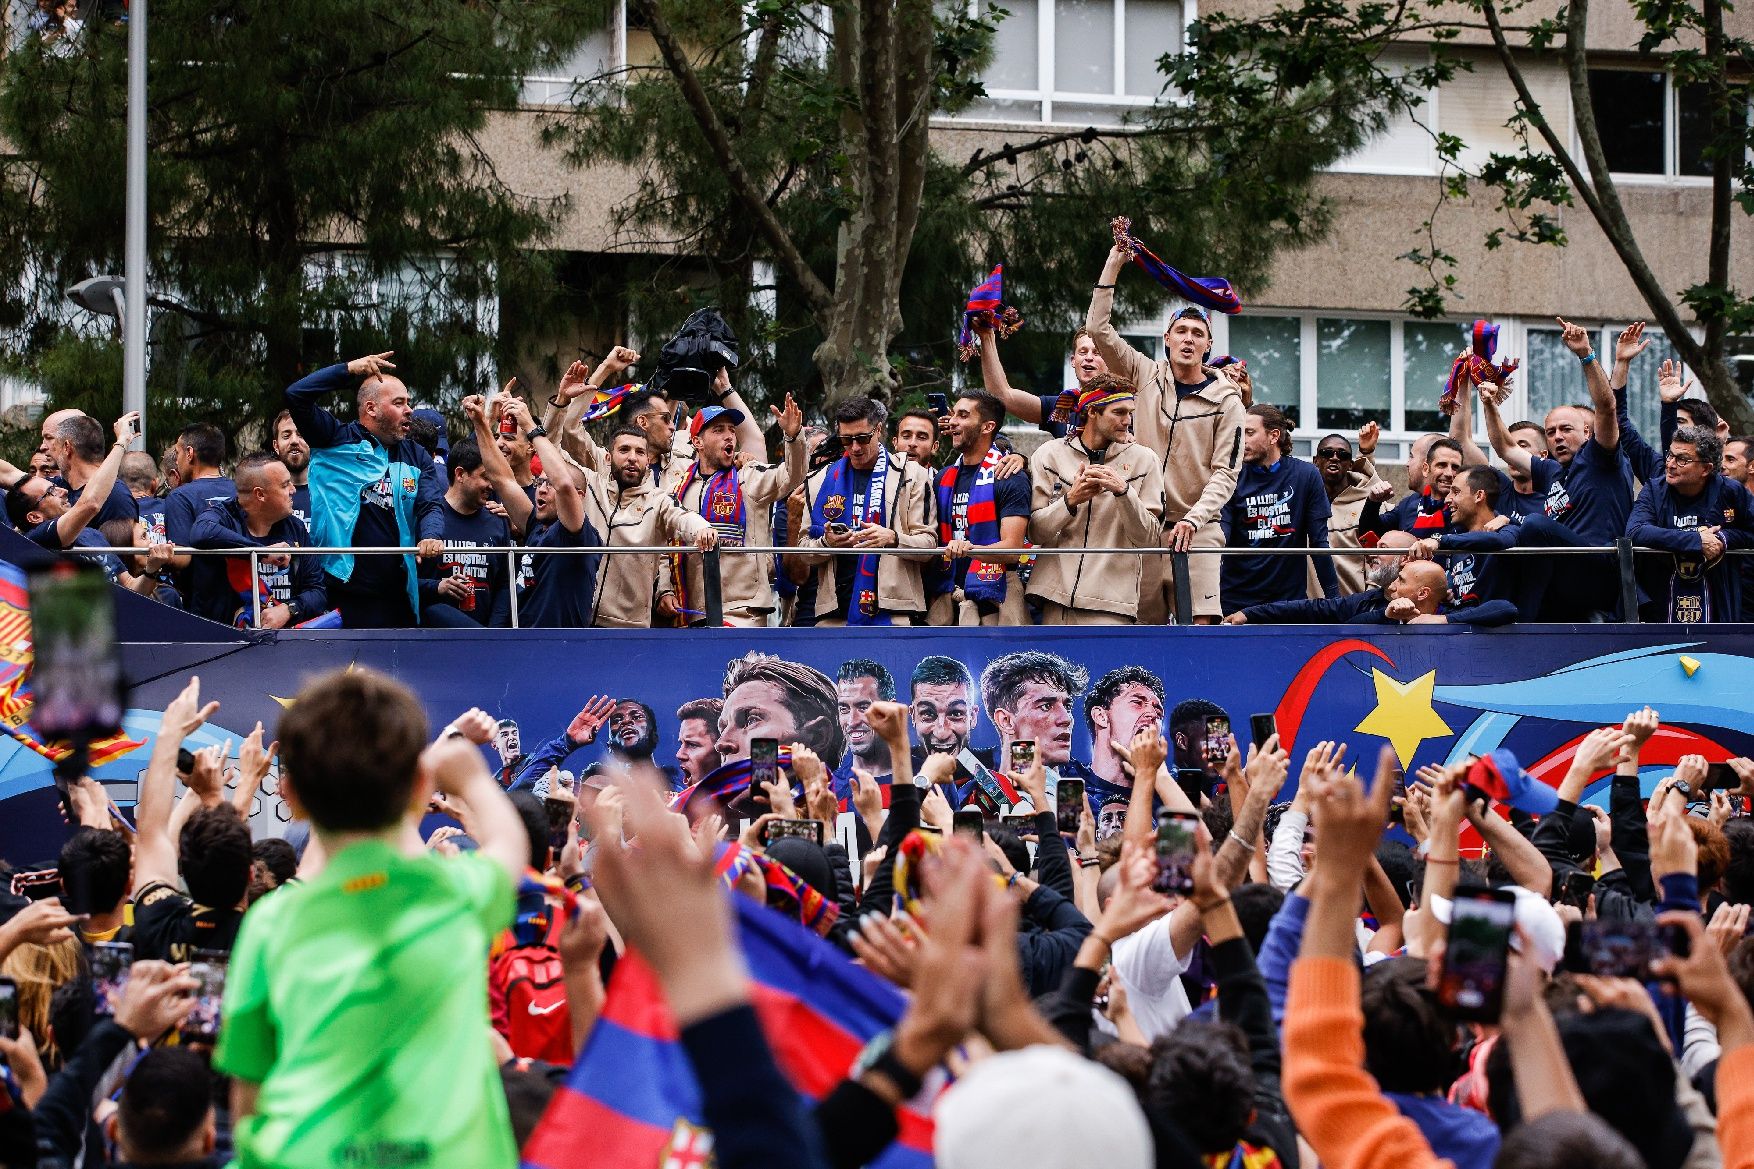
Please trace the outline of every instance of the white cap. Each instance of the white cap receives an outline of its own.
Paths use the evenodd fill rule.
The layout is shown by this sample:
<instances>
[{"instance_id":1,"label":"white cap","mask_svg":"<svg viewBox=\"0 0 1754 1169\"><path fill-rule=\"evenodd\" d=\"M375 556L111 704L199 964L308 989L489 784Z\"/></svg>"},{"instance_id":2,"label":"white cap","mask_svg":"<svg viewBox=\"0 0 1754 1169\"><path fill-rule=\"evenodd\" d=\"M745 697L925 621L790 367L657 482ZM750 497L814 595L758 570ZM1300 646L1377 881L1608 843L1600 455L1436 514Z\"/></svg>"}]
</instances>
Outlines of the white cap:
<instances>
[{"instance_id":1,"label":"white cap","mask_svg":"<svg viewBox=\"0 0 1754 1169\"><path fill-rule=\"evenodd\" d=\"M1062 1047L1038 1045L984 1059L942 1096L935 1110L934 1156L939 1169L1153 1169L1155 1145L1132 1088L1119 1075Z\"/></svg>"},{"instance_id":2,"label":"white cap","mask_svg":"<svg viewBox=\"0 0 1754 1169\"><path fill-rule=\"evenodd\" d=\"M1551 974L1565 953L1566 929L1564 922L1546 898L1526 888L1512 885L1504 887L1515 895L1515 922L1529 937L1532 949L1529 955L1545 973ZM1449 925L1451 918L1451 900L1433 894L1428 901L1433 915L1440 924ZM1520 939L1513 936L1512 945L1520 951L1522 947Z\"/></svg>"}]
</instances>

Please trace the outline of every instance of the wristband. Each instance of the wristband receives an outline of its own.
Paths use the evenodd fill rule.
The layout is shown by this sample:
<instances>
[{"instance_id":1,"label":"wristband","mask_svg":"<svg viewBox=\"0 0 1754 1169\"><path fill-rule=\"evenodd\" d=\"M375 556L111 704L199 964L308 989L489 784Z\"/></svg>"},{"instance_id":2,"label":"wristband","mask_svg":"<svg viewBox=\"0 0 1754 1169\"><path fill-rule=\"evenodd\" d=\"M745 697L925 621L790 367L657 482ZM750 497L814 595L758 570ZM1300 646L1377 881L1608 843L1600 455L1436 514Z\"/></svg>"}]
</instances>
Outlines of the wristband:
<instances>
[{"instance_id":1,"label":"wristband","mask_svg":"<svg viewBox=\"0 0 1754 1169\"><path fill-rule=\"evenodd\" d=\"M1006 889L1014 888L1023 875L1019 872L1014 870L1006 879Z\"/></svg>"},{"instance_id":2,"label":"wristband","mask_svg":"<svg viewBox=\"0 0 1754 1169\"><path fill-rule=\"evenodd\" d=\"M1257 846L1251 842L1243 838L1232 829L1227 833L1228 839L1232 840L1252 852L1256 851Z\"/></svg>"},{"instance_id":3,"label":"wristband","mask_svg":"<svg viewBox=\"0 0 1754 1169\"><path fill-rule=\"evenodd\" d=\"M1597 355L1593 349L1586 354L1579 356L1580 363L1586 365L1597 360Z\"/></svg>"},{"instance_id":4,"label":"wristband","mask_svg":"<svg viewBox=\"0 0 1754 1169\"><path fill-rule=\"evenodd\" d=\"M543 426L537 425L526 432L526 438L532 442L537 438L546 436L547 432Z\"/></svg>"},{"instance_id":5,"label":"wristband","mask_svg":"<svg viewBox=\"0 0 1754 1169\"><path fill-rule=\"evenodd\" d=\"M1117 285L1112 283L1108 284L1096 283L1092 288L1099 290L1113 290L1117 288Z\"/></svg>"},{"instance_id":6,"label":"wristband","mask_svg":"<svg viewBox=\"0 0 1754 1169\"><path fill-rule=\"evenodd\" d=\"M552 407L558 409L564 409L569 403L563 401L558 394L551 396L548 400L548 404Z\"/></svg>"}]
</instances>

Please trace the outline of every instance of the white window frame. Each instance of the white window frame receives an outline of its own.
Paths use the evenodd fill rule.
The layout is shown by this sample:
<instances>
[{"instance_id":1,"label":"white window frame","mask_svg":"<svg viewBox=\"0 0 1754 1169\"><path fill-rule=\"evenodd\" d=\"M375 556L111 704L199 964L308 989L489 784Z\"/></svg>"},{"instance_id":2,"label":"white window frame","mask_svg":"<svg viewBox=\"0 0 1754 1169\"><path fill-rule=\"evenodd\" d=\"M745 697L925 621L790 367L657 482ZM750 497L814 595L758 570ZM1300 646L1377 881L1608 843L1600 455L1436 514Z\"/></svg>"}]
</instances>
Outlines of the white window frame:
<instances>
[{"instance_id":1,"label":"white window frame","mask_svg":"<svg viewBox=\"0 0 1754 1169\"><path fill-rule=\"evenodd\" d=\"M1107 106L1119 111L1149 108L1159 101L1184 102L1182 94L1161 91L1152 97L1126 93L1126 0L1114 0L1115 32L1113 51L1114 93L1101 94L1055 90L1055 0L1037 0L1037 89L1015 89L987 88L986 99L993 102L1025 103L1037 106L1040 117L1035 121L1013 121L978 112L936 117L932 121L945 124L1052 125L1086 125L1087 119L1056 122L1055 103L1082 106ZM1181 0L1183 15L1183 48L1187 46L1187 28L1198 19L1198 0ZM970 16L978 14L979 0L966 0Z\"/></svg>"},{"instance_id":2,"label":"white window frame","mask_svg":"<svg viewBox=\"0 0 1754 1169\"><path fill-rule=\"evenodd\" d=\"M591 79L556 75L528 75L521 79L519 105L524 108L569 107L580 84ZM627 0L618 0L609 22L612 41L610 71L620 78L627 65ZM618 95L621 87L620 81L605 86L610 94Z\"/></svg>"},{"instance_id":3,"label":"white window frame","mask_svg":"<svg viewBox=\"0 0 1754 1169\"><path fill-rule=\"evenodd\" d=\"M1664 78L1664 117L1663 174L1611 171L1615 183L1629 185L1692 187L1708 187L1712 181L1710 175L1684 175L1679 173L1679 86L1672 70L1662 65L1654 67L1625 63L1608 63L1589 66L1591 72L1662 73ZM1570 148L1574 157L1581 157L1582 146L1574 110L1570 130Z\"/></svg>"},{"instance_id":4,"label":"white window frame","mask_svg":"<svg viewBox=\"0 0 1754 1169\"><path fill-rule=\"evenodd\" d=\"M1423 103L1406 111L1412 119L1425 133L1424 159L1420 162L1409 166L1389 166L1370 164L1352 160L1370 150L1374 138L1354 154L1326 168L1330 173L1431 176L1441 173L1434 127L1440 127L1439 105L1441 98L1441 86L1425 89ZM1409 69L1430 65L1431 56L1427 48L1419 61L1409 61ZM1391 118L1398 115L1400 111L1395 111Z\"/></svg>"}]
</instances>

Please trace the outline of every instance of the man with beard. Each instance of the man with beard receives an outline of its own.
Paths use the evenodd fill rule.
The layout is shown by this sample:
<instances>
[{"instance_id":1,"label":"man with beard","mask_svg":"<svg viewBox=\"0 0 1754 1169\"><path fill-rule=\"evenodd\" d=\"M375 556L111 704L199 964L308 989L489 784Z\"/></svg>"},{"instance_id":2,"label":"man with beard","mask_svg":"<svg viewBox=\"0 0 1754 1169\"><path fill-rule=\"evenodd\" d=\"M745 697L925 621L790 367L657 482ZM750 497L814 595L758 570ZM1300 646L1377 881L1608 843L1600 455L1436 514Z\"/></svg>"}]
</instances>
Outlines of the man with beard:
<instances>
[{"instance_id":1,"label":"man with beard","mask_svg":"<svg viewBox=\"0 0 1754 1169\"><path fill-rule=\"evenodd\" d=\"M843 795L849 792L852 773L855 767L873 776L884 790L884 802L887 807L889 782L894 769L888 746L870 725L867 716L873 702L892 702L896 692L894 677L883 665L867 659L855 659L841 663L836 679L838 723L847 743L848 756L834 774L837 793Z\"/></svg>"},{"instance_id":2,"label":"man with beard","mask_svg":"<svg viewBox=\"0 0 1754 1169\"><path fill-rule=\"evenodd\" d=\"M1219 515L1229 547L1254 549L1327 548L1329 505L1320 474L1312 465L1291 457L1291 425L1275 405L1255 404L1245 412L1244 463L1233 498ZM1325 597L1339 596L1339 584L1332 557L1315 556L1300 564L1296 558L1268 556L1225 556L1221 571L1222 603L1226 613L1267 601L1296 599L1307 595L1306 577L1313 569Z\"/></svg>"},{"instance_id":3,"label":"man with beard","mask_svg":"<svg viewBox=\"0 0 1754 1169\"><path fill-rule=\"evenodd\" d=\"M545 474L556 487L582 484L587 526L603 536L608 547L646 547L669 544L707 550L717 546L718 531L699 515L687 511L653 485L649 475L650 457L646 433L625 425L611 433L608 450L609 474L579 466L551 446L537 446ZM589 601L595 627L649 628L658 594L658 568L655 555L606 556ZM528 427L532 439L544 439L547 431L534 427L526 405L515 399L508 405L518 426ZM504 500L512 517L520 508L520 500Z\"/></svg>"},{"instance_id":4,"label":"man with beard","mask_svg":"<svg viewBox=\"0 0 1754 1169\"><path fill-rule=\"evenodd\" d=\"M1091 762L1083 774L1088 802L1094 817L1117 802L1124 809L1131 798L1135 780L1123 769L1116 745L1124 750L1140 730L1164 723L1165 693L1163 682L1142 666L1130 665L1112 670L1097 681L1085 698L1085 719L1092 739Z\"/></svg>"},{"instance_id":5,"label":"man with beard","mask_svg":"<svg viewBox=\"0 0 1754 1169\"><path fill-rule=\"evenodd\" d=\"M652 758L657 746L657 732L655 714L651 707L635 699L624 698L616 700L609 718L609 746L627 759L647 760Z\"/></svg>"},{"instance_id":6,"label":"man with beard","mask_svg":"<svg viewBox=\"0 0 1754 1169\"><path fill-rule=\"evenodd\" d=\"M934 606L935 624L972 626L1029 624L1023 583L1016 570L1018 555L987 550L1026 548L1031 511L1031 484L1021 476L997 477L1001 454L993 445L1006 412L997 398L982 391L960 395L947 422L947 430L958 459L939 476L936 489L940 538L947 550L950 606Z\"/></svg>"},{"instance_id":7,"label":"man with beard","mask_svg":"<svg viewBox=\"0 0 1754 1169\"><path fill-rule=\"evenodd\" d=\"M1425 469L1423 489L1400 500L1393 508L1383 511L1376 500L1366 501L1360 516L1360 529L1380 534L1392 530L1409 531L1420 537L1448 530L1449 518L1445 508L1450 486L1465 461L1461 442L1445 436L1432 439L1426 446L1422 461Z\"/></svg>"},{"instance_id":8,"label":"man with beard","mask_svg":"<svg viewBox=\"0 0 1754 1169\"><path fill-rule=\"evenodd\" d=\"M392 353L384 352L317 370L285 390L286 408L312 450L313 545L333 547L417 547L416 555L335 555L322 558L328 601L339 609L344 627L409 627L417 624L418 602L416 560L429 560L442 554L440 505L444 489L429 454L409 438L411 411L408 388L393 374ZM320 404L320 399L347 385L356 385L357 421L343 424Z\"/></svg>"},{"instance_id":9,"label":"man with beard","mask_svg":"<svg viewBox=\"0 0 1754 1169\"><path fill-rule=\"evenodd\" d=\"M1332 510L1328 525L1329 546L1336 549L1361 549L1359 520L1367 500L1386 501L1393 493L1393 486L1378 476L1372 459L1380 430L1375 422L1369 422L1358 431L1358 456L1354 459L1351 444L1343 434L1329 434L1318 440L1313 460ZM1351 595L1366 587L1365 558L1360 556L1339 556L1332 559L1342 595ZM1312 565L1306 576L1306 588L1312 596L1321 590Z\"/></svg>"},{"instance_id":10,"label":"man with beard","mask_svg":"<svg viewBox=\"0 0 1754 1169\"><path fill-rule=\"evenodd\" d=\"M785 464L779 467L759 462L739 463L739 429L745 418L740 410L715 406L704 407L695 414L688 431L697 458L685 468L671 495L683 510L699 515L717 531L720 548L771 545L774 505L805 479L806 449L800 438L803 414L789 393L783 410L770 408L782 430ZM747 554L720 557L723 624L744 627L765 626L777 603L769 577L770 559ZM704 573L698 557L679 556L660 562L659 610L686 626L706 626Z\"/></svg>"},{"instance_id":11,"label":"man with beard","mask_svg":"<svg viewBox=\"0 0 1754 1169\"><path fill-rule=\"evenodd\" d=\"M935 654L922 659L913 670L910 680L910 713L917 744L910 750L916 776L930 754L947 754L957 759L952 790L945 795L958 808L965 802L972 783L978 783L991 793L999 790L991 772L996 765L992 748L972 748L969 743L980 716L973 675L961 661Z\"/></svg>"},{"instance_id":12,"label":"man with beard","mask_svg":"<svg viewBox=\"0 0 1754 1169\"><path fill-rule=\"evenodd\" d=\"M1089 681L1088 670L1055 654L1039 651L1021 651L997 657L984 668L980 681L982 702L1002 740L997 757L1008 771L1012 742L1034 741L1037 757L1051 773L1088 777L1088 769L1072 761L1073 705ZM1015 777L998 776L1006 802L1014 806L1023 799ZM970 793L989 812L1005 811L1003 807L988 809L979 789Z\"/></svg>"},{"instance_id":13,"label":"man with beard","mask_svg":"<svg viewBox=\"0 0 1754 1169\"><path fill-rule=\"evenodd\" d=\"M898 453L930 471L935 471L940 421L930 410L912 409L900 415L895 423L895 448Z\"/></svg>"},{"instance_id":14,"label":"man with beard","mask_svg":"<svg viewBox=\"0 0 1754 1169\"><path fill-rule=\"evenodd\" d=\"M723 706L722 698L700 698L686 703L677 709L678 739L675 762L683 786L690 786L697 783L720 764L717 746L719 719Z\"/></svg>"},{"instance_id":15,"label":"man with beard","mask_svg":"<svg viewBox=\"0 0 1754 1169\"><path fill-rule=\"evenodd\" d=\"M286 466L292 478L294 488L293 515L309 528L312 522L311 497L309 484L310 448L293 421L289 411L282 410L274 421L272 449Z\"/></svg>"}]
</instances>

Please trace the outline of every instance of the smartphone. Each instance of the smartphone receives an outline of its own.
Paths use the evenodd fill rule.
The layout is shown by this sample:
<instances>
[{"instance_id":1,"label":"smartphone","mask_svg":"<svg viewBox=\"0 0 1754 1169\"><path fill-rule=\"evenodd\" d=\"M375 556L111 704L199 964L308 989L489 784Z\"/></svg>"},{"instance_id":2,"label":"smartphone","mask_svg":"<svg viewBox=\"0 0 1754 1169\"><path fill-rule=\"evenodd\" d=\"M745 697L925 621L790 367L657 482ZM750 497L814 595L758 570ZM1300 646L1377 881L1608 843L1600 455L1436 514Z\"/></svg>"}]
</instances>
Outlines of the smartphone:
<instances>
[{"instance_id":1,"label":"smartphone","mask_svg":"<svg viewBox=\"0 0 1754 1169\"><path fill-rule=\"evenodd\" d=\"M100 1016L111 1016L126 984L134 957L134 948L130 943L99 942L91 944L90 963L95 1013Z\"/></svg>"},{"instance_id":2,"label":"smartphone","mask_svg":"<svg viewBox=\"0 0 1754 1169\"><path fill-rule=\"evenodd\" d=\"M61 896L64 891L60 874L57 868L39 869L12 873L10 888L12 894L34 902Z\"/></svg>"},{"instance_id":3,"label":"smartphone","mask_svg":"<svg viewBox=\"0 0 1754 1169\"><path fill-rule=\"evenodd\" d=\"M1684 929L1651 921L1626 920L1612 921L1599 918L1573 923L1568 927L1563 965L1568 971L1611 977L1629 977L1648 981L1651 977L1650 966L1656 960L1672 956L1686 957L1690 951L1691 939Z\"/></svg>"},{"instance_id":4,"label":"smartphone","mask_svg":"<svg viewBox=\"0 0 1754 1169\"><path fill-rule=\"evenodd\" d=\"M1209 762L1222 762L1227 758L1229 750L1229 737L1231 733L1230 719L1226 716L1211 716L1206 719L1206 730L1204 748L1204 758Z\"/></svg>"},{"instance_id":5,"label":"smartphone","mask_svg":"<svg viewBox=\"0 0 1754 1169\"><path fill-rule=\"evenodd\" d=\"M1264 747L1267 740L1277 733L1274 714L1269 713L1258 713L1250 716L1251 741L1258 748Z\"/></svg>"},{"instance_id":6,"label":"smartphone","mask_svg":"<svg viewBox=\"0 0 1754 1169\"><path fill-rule=\"evenodd\" d=\"M940 418L947 417L950 413L949 403L946 394L933 392L925 394L928 408Z\"/></svg>"},{"instance_id":7,"label":"smartphone","mask_svg":"<svg viewBox=\"0 0 1754 1169\"><path fill-rule=\"evenodd\" d=\"M1057 830L1063 834L1076 835L1085 803L1085 782L1081 779L1062 778L1056 787L1056 808Z\"/></svg>"},{"instance_id":8,"label":"smartphone","mask_svg":"<svg viewBox=\"0 0 1754 1169\"><path fill-rule=\"evenodd\" d=\"M1036 760L1036 742L1032 740L1018 740L1011 743L1009 749L1009 773L1013 776L1022 776L1030 770Z\"/></svg>"},{"instance_id":9,"label":"smartphone","mask_svg":"<svg viewBox=\"0 0 1754 1169\"><path fill-rule=\"evenodd\" d=\"M34 647L32 727L45 739L90 738L119 731L124 708L121 663L117 649L113 600L109 585L101 569L64 560L29 574L32 638Z\"/></svg>"},{"instance_id":10,"label":"smartphone","mask_svg":"<svg viewBox=\"0 0 1754 1169\"><path fill-rule=\"evenodd\" d=\"M754 738L749 743L751 770L750 793L752 797L762 800L766 799L764 783L777 783L779 776L778 758L779 741L772 738Z\"/></svg>"},{"instance_id":11,"label":"smartphone","mask_svg":"<svg viewBox=\"0 0 1754 1169\"><path fill-rule=\"evenodd\" d=\"M189 975L199 983L194 993L195 1007L180 1027L181 1038L186 1043L214 1044L218 1040L228 955L220 951L195 949L190 951Z\"/></svg>"},{"instance_id":12,"label":"smartphone","mask_svg":"<svg viewBox=\"0 0 1754 1169\"><path fill-rule=\"evenodd\" d=\"M1161 893L1170 894L1191 895L1194 887L1192 870L1197 848L1196 829L1200 818L1184 813L1173 813L1163 817L1158 824L1155 848L1158 871L1153 881L1153 889Z\"/></svg>"},{"instance_id":13,"label":"smartphone","mask_svg":"<svg viewBox=\"0 0 1754 1169\"><path fill-rule=\"evenodd\" d=\"M983 839L985 830L985 817L979 809L963 809L955 812L953 816L953 834L965 836L978 843Z\"/></svg>"},{"instance_id":14,"label":"smartphone","mask_svg":"<svg viewBox=\"0 0 1754 1169\"><path fill-rule=\"evenodd\" d=\"M843 523L837 522L831 522L825 525L825 529L827 532L839 535L844 535L851 531L849 526Z\"/></svg>"},{"instance_id":15,"label":"smartphone","mask_svg":"<svg viewBox=\"0 0 1754 1169\"><path fill-rule=\"evenodd\" d=\"M1573 870L1566 875L1561 884L1558 903L1574 907L1580 911L1585 911L1597 880L1589 873L1579 870Z\"/></svg>"},{"instance_id":16,"label":"smartphone","mask_svg":"<svg viewBox=\"0 0 1754 1169\"><path fill-rule=\"evenodd\" d=\"M1020 838L1032 839L1036 837L1035 818L1033 814L1005 814L1000 821L1001 825L1010 830Z\"/></svg>"},{"instance_id":17,"label":"smartphone","mask_svg":"<svg viewBox=\"0 0 1754 1169\"><path fill-rule=\"evenodd\" d=\"M764 844L769 844L777 840L787 838L799 838L808 840L819 845L824 842L824 825L822 821L814 819L775 819L767 822L763 831Z\"/></svg>"},{"instance_id":18,"label":"smartphone","mask_svg":"<svg viewBox=\"0 0 1754 1169\"><path fill-rule=\"evenodd\" d=\"M195 755L186 747L179 747L177 754L176 767L179 776L185 777L192 774L195 766Z\"/></svg>"},{"instance_id":19,"label":"smartphone","mask_svg":"<svg viewBox=\"0 0 1754 1169\"><path fill-rule=\"evenodd\" d=\"M1494 1023L1501 1014L1509 950L1515 924L1515 897L1509 890L1501 889L1458 890L1452 904L1452 914L1436 996L1438 1003L1462 1019Z\"/></svg>"},{"instance_id":20,"label":"smartphone","mask_svg":"<svg viewBox=\"0 0 1754 1169\"><path fill-rule=\"evenodd\" d=\"M543 800L549 831L549 843L556 860L567 844L569 832L569 825L574 815L575 803L571 800L548 797Z\"/></svg>"},{"instance_id":21,"label":"smartphone","mask_svg":"<svg viewBox=\"0 0 1754 1169\"><path fill-rule=\"evenodd\" d=\"M18 1039L18 1007L16 982L10 977L0 976L0 1036L9 1040Z\"/></svg>"}]
</instances>

